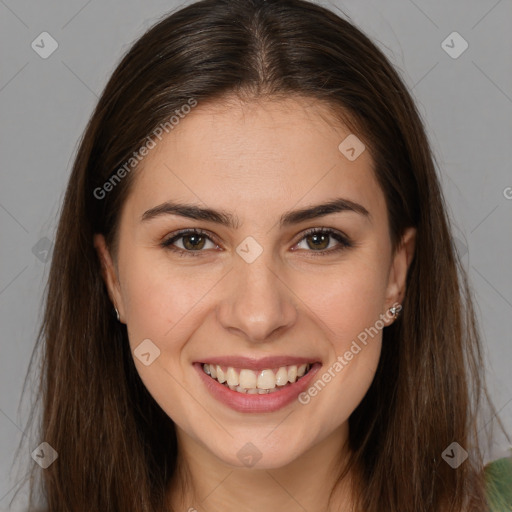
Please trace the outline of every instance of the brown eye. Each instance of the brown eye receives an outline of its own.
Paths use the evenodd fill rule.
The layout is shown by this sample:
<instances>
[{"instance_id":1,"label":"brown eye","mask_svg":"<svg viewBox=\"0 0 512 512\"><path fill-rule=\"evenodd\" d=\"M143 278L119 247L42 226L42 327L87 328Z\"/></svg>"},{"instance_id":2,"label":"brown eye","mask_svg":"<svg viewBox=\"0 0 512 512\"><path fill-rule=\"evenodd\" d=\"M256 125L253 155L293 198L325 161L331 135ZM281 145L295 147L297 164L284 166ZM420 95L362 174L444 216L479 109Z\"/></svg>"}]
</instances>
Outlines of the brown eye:
<instances>
[{"instance_id":1,"label":"brown eye","mask_svg":"<svg viewBox=\"0 0 512 512\"><path fill-rule=\"evenodd\" d=\"M313 228L308 230L296 247L300 249L304 249L308 252L312 253L316 256L327 255L351 247L353 245L348 238L335 230L322 228ZM305 243L305 247L300 247L300 245ZM335 243L331 244L334 239Z\"/></svg>"},{"instance_id":2,"label":"brown eye","mask_svg":"<svg viewBox=\"0 0 512 512\"><path fill-rule=\"evenodd\" d=\"M311 249L315 249L324 250L328 248L331 236L332 235L321 233L315 233L308 235L304 238L307 240L308 245Z\"/></svg>"},{"instance_id":3,"label":"brown eye","mask_svg":"<svg viewBox=\"0 0 512 512\"><path fill-rule=\"evenodd\" d=\"M184 230L167 239L161 243L161 246L165 248L179 253L182 255L189 255L193 256L200 255L206 249L212 248L214 249L218 247L206 233L199 230ZM211 247L206 247L207 243L211 243Z\"/></svg>"},{"instance_id":4,"label":"brown eye","mask_svg":"<svg viewBox=\"0 0 512 512\"><path fill-rule=\"evenodd\" d=\"M205 244L206 238L201 235L192 234L190 235L186 235L181 237L183 240L183 246L188 250L199 250L203 248Z\"/></svg>"}]
</instances>

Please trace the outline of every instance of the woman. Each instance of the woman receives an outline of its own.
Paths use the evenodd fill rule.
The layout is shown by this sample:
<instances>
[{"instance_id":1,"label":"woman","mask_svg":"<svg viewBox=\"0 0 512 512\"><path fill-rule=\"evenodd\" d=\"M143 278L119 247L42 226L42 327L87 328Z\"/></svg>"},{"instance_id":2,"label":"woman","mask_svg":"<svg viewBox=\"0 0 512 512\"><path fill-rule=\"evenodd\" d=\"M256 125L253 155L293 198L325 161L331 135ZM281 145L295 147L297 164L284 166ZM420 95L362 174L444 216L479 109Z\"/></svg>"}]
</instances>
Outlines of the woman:
<instances>
[{"instance_id":1,"label":"woman","mask_svg":"<svg viewBox=\"0 0 512 512\"><path fill-rule=\"evenodd\" d=\"M166 17L134 44L109 80L83 137L64 199L52 262L45 315L40 337L44 344L41 437L59 456L43 471L42 487L49 511L263 510L354 511L481 511L506 495L497 489L493 496L477 438L476 413L486 386L480 372L481 348L466 277L458 262L428 140L410 95L384 55L355 27L324 8L299 0L204 0ZM39 456L47 458L49 447L45 444Z\"/></svg>"}]
</instances>

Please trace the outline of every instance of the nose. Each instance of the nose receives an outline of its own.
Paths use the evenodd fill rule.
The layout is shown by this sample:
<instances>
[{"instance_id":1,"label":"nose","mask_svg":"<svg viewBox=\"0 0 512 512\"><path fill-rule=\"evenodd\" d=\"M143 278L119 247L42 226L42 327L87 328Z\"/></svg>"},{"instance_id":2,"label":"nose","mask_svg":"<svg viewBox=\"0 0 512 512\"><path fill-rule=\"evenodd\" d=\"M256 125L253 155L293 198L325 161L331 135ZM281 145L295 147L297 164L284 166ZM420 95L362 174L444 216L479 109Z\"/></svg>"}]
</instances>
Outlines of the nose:
<instances>
[{"instance_id":1,"label":"nose","mask_svg":"<svg viewBox=\"0 0 512 512\"><path fill-rule=\"evenodd\" d=\"M273 336L281 335L296 322L298 313L294 300L295 296L278 272L272 268L272 262L264 251L254 262L248 263L241 258L235 260L234 267L228 275L229 285L225 287L226 293L217 309L217 317L222 326L236 335L254 343L269 341Z\"/></svg>"}]
</instances>

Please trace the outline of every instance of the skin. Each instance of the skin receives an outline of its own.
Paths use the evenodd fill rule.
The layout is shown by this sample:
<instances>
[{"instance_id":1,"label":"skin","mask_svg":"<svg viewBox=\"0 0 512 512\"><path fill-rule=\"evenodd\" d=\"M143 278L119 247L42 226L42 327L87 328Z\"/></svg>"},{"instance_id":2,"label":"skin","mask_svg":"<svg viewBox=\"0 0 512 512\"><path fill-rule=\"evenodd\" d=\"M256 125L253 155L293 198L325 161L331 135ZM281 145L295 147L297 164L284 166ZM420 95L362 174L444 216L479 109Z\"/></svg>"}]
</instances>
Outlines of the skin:
<instances>
[{"instance_id":1,"label":"skin","mask_svg":"<svg viewBox=\"0 0 512 512\"><path fill-rule=\"evenodd\" d=\"M188 474L189 486L181 493L182 472L169 489L170 503L179 510L235 511L244 503L244 510L326 511L328 494L336 478L335 465L347 455L348 418L366 394L376 371L381 349L382 330L306 405L295 402L273 413L238 413L211 397L191 363L214 356L239 355L257 358L269 355L297 355L323 362L319 376L350 348L352 341L404 296L407 271L414 252L415 229L408 229L397 252L392 255L385 198L373 174L373 162L368 149L351 162L337 148L350 131L331 117L325 105L302 98L281 100L233 101L199 105L145 157L121 214L118 254L110 253L101 234L94 237L109 294L127 328L132 351L148 337L160 349L160 356L148 367L133 357L140 377L153 397L176 424L180 464ZM171 199L230 212L239 219L238 229L168 214L142 223L140 217L147 210ZM363 205L370 212L370 217L346 210L281 228L278 218L288 211L326 202L339 196ZM159 244L179 229L201 228L217 239L205 241L198 256L180 256ZM314 256L316 251L340 246L333 237L318 249L304 233L307 228L330 228L344 233L355 245L337 252ZM248 264L235 250L248 235L254 238L264 250L254 262ZM349 475L336 493L336 510L350 510L353 475ZM244 467L236 453L250 441L262 454L254 467ZM190 238L175 240L176 248L191 247ZM388 312L385 326L394 321Z\"/></svg>"}]
</instances>

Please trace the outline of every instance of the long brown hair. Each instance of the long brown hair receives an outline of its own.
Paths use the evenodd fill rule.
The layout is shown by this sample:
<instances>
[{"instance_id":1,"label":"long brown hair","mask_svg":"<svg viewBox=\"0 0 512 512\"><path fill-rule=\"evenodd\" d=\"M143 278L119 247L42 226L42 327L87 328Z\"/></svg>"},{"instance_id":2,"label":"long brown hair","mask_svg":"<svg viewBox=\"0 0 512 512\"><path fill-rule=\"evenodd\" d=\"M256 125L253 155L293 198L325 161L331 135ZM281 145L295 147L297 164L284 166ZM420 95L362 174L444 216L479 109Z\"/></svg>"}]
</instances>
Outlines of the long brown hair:
<instances>
[{"instance_id":1,"label":"long brown hair","mask_svg":"<svg viewBox=\"0 0 512 512\"><path fill-rule=\"evenodd\" d=\"M93 243L93 234L102 232L115 255L119 213L139 169L129 172L100 200L95 194L146 141L149 135L189 101L216 101L234 93L245 99L296 95L325 102L336 116L360 135L373 157L377 179L386 197L393 249L397 248L405 227L417 227L416 252L408 273L403 313L395 323L384 329L382 355L372 386L350 418L351 465L360 469L364 491L358 495L357 510L367 512L480 511L485 509L482 454L478 444L476 413L485 391L480 340L465 272L457 256L432 153L419 114L402 80L380 50L357 28L329 10L302 0L204 0L185 7L156 23L124 56L105 88L80 143L61 210L47 290L44 316L36 347L42 351L39 390L43 407L38 435L58 452L59 459L43 472L40 489L51 512L114 511L152 512L165 510L166 491L177 468L177 446L173 421L164 413L145 388L138 375L129 348L126 326L116 321ZM469 459L454 471L442 458L443 451L455 440L469 453ZM35 465L31 475L31 498L35 487Z\"/></svg>"}]
</instances>

